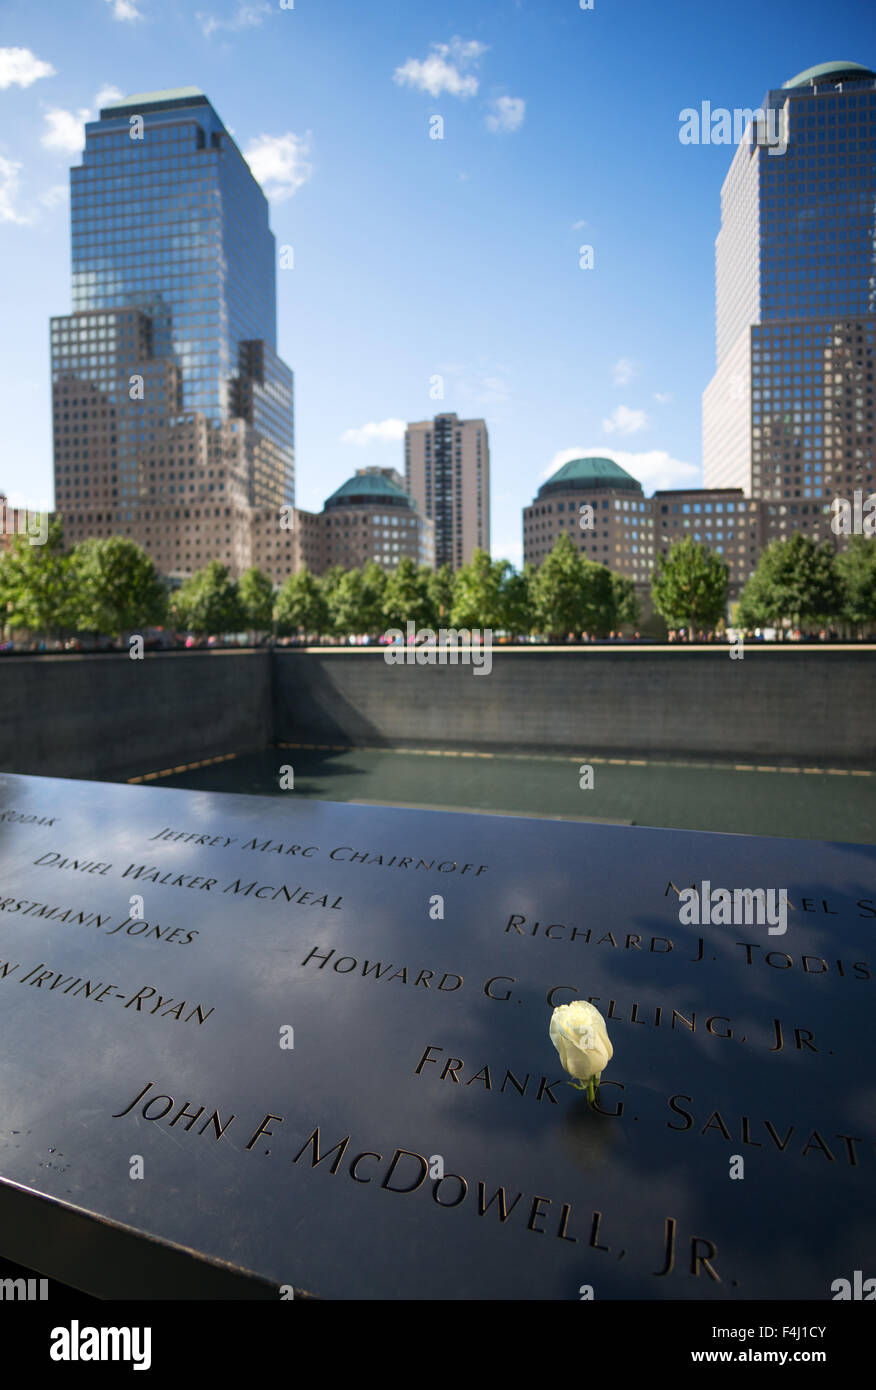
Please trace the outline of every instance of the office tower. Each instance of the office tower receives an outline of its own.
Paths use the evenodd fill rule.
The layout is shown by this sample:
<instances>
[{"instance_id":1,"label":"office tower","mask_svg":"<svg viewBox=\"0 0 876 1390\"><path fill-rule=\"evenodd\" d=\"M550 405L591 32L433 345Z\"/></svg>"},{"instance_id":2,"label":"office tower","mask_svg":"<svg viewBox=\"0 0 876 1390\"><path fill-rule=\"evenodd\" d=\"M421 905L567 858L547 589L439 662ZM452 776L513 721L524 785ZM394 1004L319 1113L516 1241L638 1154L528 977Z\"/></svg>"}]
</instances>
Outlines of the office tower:
<instances>
[{"instance_id":1,"label":"office tower","mask_svg":"<svg viewBox=\"0 0 876 1390\"><path fill-rule=\"evenodd\" d=\"M144 546L164 573L182 577L216 557L238 571L249 562L251 508L277 508L294 502L293 374L276 354L275 254L266 198L205 94L189 87L132 96L102 108L99 119L87 125L82 164L71 170L72 314L51 320L56 508L63 516L67 542L119 532Z\"/></svg>"},{"instance_id":2,"label":"office tower","mask_svg":"<svg viewBox=\"0 0 876 1390\"><path fill-rule=\"evenodd\" d=\"M757 499L745 498L742 489L671 489L655 491L651 503L653 509L655 545L658 553L668 556L672 543L687 538L704 545L719 556L728 567L728 596L731 601L739 597L763 552L767 504Z\"/></svg>"},{"instance_id":3,"label":"office tower","mask_svg":"<svg viewBox=\"0 0 876 1390\"><path fill-rule=\"evenodd\" d=\"M436 415L435 420L408 424L405 440L405 486L424 517L434 522L435 567L446 564L455 570L470 560L475 549L490 550L490 466L487 428L484 419L460 420L454 412Z\"/></svg>"},{"instance_id":4,"label":"office tower","mask_svg":"<svg viewBox=\"0 0 876 1390\"><path fill-rule=\"evenodd\" d=\"M766 504L745 498L741 489L684 489L656 491L651 499L645 497L640 482L612 460L589 456L567 462L542 484L531 506L523 508L524 562L540 566L562 534L567 534L580 555L634 581L645 608L650 608L650 582L658 554L668 555L671 543L688 537L717 552L728 566L730 598L737 598L762 552ZM588 525L581 526L582 514Z\"/></svg>"},{"instance_id":5,"label":"office tower","mask_svg":"<svg viewBox=\"0 0 876 1390\"><path fill-rule=\"evenodd\" d=\"M836 495L851 497L855 488L873 489L873 384L876 307L876 74L856 63L839 62L813 67L768 94L748 136L738 146L722 190L721 226L716 243L717 370L703 397L704 483L711 488L742 487L744 493L786 503L788 499L822 499L822 511Z\"/></svg>"}]
</instances>

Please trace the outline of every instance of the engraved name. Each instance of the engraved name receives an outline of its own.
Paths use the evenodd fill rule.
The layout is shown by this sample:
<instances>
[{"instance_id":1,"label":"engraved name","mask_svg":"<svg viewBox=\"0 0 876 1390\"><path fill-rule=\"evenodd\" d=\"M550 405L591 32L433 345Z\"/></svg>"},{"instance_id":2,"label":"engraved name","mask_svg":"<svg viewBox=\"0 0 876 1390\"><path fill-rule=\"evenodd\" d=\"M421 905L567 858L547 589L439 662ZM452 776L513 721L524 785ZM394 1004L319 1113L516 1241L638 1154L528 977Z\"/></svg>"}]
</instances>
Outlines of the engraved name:
<instances>
[{"instance_id":1,"label":"engraved name","mask_svg":"<svg viewBox=\"0 0 876 1390\"><path fill-rule=\"evenodd\" d=\"M428 989L438 972L434 970L422 969L416 972L405 965L398 967L391 962L363 960L350 956L338 956L334 948L323 952L314 946L301 963L302 968L314 961L318 962L317 968L322 969L333 960L332 969L338 974L360 973L365 978L393 980L399 980L404 984L414 984ZM463 976L446 971L434 987L445 992L454 991L463 985ZM446 981L456 981L450 985Z\"/></svg>"},{"instance_id":2,"label":"engraved name","mask_svg":"<svg viewBox=\"0 0 876 1390\"><path fill-rule=\"evenodd\" d=\"M728 1113L714 1108L704 1119L691 1094L676 1093L665 1098L663 1105L672 1115L664 1123L672 1132L717 1137L734 1146L744 1145L779 1154L819 1155L828 1163L844 1163L853 1168L862 1166L860 1160L863 1154L871 1163L876 1157L876 1140L839 1132L824 1134L813 1126ZM560 1104L553 1090L560 1086L560 1096L575 1104L578 1096L561 1088L566 1078L550 1082L543 1075L530 1086L531 1076L487 1064L463 1080L466 1063L435 1044L424 1047L414 1070L414 1075L431 1075L433 1080L445 1080L466 1087L475 1086L475 1095L490 1092ZM608 1118L622 1120L627 1113L626 1084L616 1079L602 1079L591 1109ZM437 1067L434 1073L423 1072L428 1063ZM637 1106L640 1110L648 1098L640 1096ZM634 1121L655 1116L640 1114L633 1117Z\"/></svg>"},{"instance_id":3,"label":"engraved name","mask_svg":"<svg viewBox=\"0 0 876 1390\"><path fill-rule=\"evenodd\" d=\"M89 926L103 930L111 920L110 915L67 907L54 906L26 899L11 896L0 899L0 910L8 912L74 926ZM124 935L183 945L191 944L199 934L198 929L185 929L146 922L142 919L129 917L104 931L106 936L113 936L123 931Z\"/></svg>"},{"instance_id":4,"label":"engraved name","mask_svg":"<svg viewBox=\"0 0 876 1390\"><path fill-rule=\"evenodd\" d=\"M214 1006L205 1008L201 1003L191 1004L185 999L180 1001L169 995L163 997L155 986L142 986L130 997L114 983L97 982L77 976L65 975L41 962L21 975L21 964L0 960L0 979L50 992L57 990L62 994L102 1003L107 999L120 1001L125 1011L135 1005L135 1013L139 1013L148 1003L147 1013L186 1022L195 1021L201 1026L214 1012Z\"/></svg>"},{"instance_id":5,"label":"engraved name","mask_svg":"<svg viewBox=\"0 0 876 1390\"><path fill-rule=\"evenodd\" d=\"M676 944L671 938L660 936L645 937L638 933L615 934L610 930L598 935L597 930L556 922L528 921L525 915L512 912L503 930L508 935L596 946L666 955L676 949ZM871 971L868 962L860 961L854 963L837 959L832 966L825 958L811 954L795 957L783 951L773 950L765 951L762 943L741 941L734 944L745 952L745 963L749 966L759 960L775 969L798 968L808 975L819 976L833 973L850 980L870 981ZM706 960L716 961L704 937L698 937L695 955L683 957L684 963L700 963Z\"/></svg>"},{"instance_id":6,"label":"engraved name","mask_svg":"<svg viewBox=\"0 0 876 1390\"><path fill-rule=\"evenodd\" d=\"M13 823L28 823L52 826L61 818L54 816L50 817L44 816L39 816L34 813L25 813L16 811L12 808L0 812L0 822Z\"/></svg>"},{"instance_id":7,"label":"engraved name","mask_svg":"<svg viewBox=\"0 0 876 1390\"><path fill-rule=\"evenodd\" d=\"M444 874L455 872L465 875L471 872L476 878L489 869L487 865L476 865L446 858L425 858L395 853L392 855L345 845L332 848L327 855L332 861L400 869L433 870ZM192 832L166 827L149 837L150 841L161 840L227 849L233 844L239 844L239 848L244 851L300 856L310 858L323 852L319 846L304 846L255 837L245 842L239 842L236 836L221 835L210 836L201 832Z\"/></svg>"},{"instance_id":8,"label":"engraved name","mask_svg":"<svg viewBox=\"0 0 876 1390\"><path fill-rule=\"evenodd\" d=\"M216 888L218 892L252 897L258 899L282 900L301 906L321 906L340 911L343 897L339 896L329 903L329 893L312 889L308 890L298 884L293 890L286 884L277 885L261 884L255 880L246 884L239 878L217 889L220 880L195 875L175 874L171 871L162 871L160 867L130 864L120 877L175 887L184 887L210 891Z\"/></svg>"},{"instance_id":9,"label":"engraved name","mask_svg":"<svg viewBox=\"0 0 876 1390\"><path fill-rule=\"evenodd\" d=\"M513 1190L513 1186L447 1173L432 1180L428 1188L424 1187L431 1170L428 1158L417 1151L396 1145L388 1158L388 1150L357 1150L348 1134L325 1148L317 1125L304 1140L300 1132L289 1147L289 1162L297 1166L307 1155L310 1171L323 1166L323 1180L342 1173L361 1186L402 1196L428 1190L436 1208L454 1209L466 1202L473 1219L492 1227L542 1235L621 1259L628 1253L624 1248L615 1253L602 1230L603 1212L597 1209L575 1216L573 1203ZM207 1134L218 1143L238 1116L226 1108L224 1123L216 1106L201 1122L208 1105L188 1100L179 1105L171 1094L152 1094L154 1083L150 1081L112 1118L125 1118L137 1108L144 1119L174 1127L184 1120L180 1133ZM653 1277L665 1278L675 1269L678 1238L678 1220L670 1216L662 1221L659 1241L642 1257ZM693 1278L705 1273L715 1283L723 1280L714 1263L718 1249L713 1241L694 1235L689 1238L689 1254L684 1266ZM286 1117L268 1111L251 1132L242 1152L269 1156L275 1151L264 1143L274 1139Z\"/></svg>"}]
</instances>

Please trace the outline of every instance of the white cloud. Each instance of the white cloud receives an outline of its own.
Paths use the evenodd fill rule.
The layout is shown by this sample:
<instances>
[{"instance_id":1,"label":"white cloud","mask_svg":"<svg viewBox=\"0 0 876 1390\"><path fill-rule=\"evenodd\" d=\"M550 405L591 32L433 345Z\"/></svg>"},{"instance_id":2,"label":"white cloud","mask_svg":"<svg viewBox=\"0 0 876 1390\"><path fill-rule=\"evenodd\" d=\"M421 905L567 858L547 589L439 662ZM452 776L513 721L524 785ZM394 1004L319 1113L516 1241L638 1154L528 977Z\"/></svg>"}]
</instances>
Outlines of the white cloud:
<instances>
[{"instance_id":1,"label":"white cloud","mask_svg":"<svg viewBox=\"0 0 876 1390\"><path fill-rule=\"evenodd\" d=\"M657 449L639 452L622 451L600 445L565 449L555 454L542 476L542 481L551 476L564 464L576 458L589 457L606 457L611 459L639 481L647 494L660 489L700 486L700 470L694 465L674 457L665 450Z\"/></svg>"},{"instance_id":2,"label":"white cloud","mask_svg":"<svg viewBox=\"0 0 876 1390\"><path fill-rule=\"evenodd\" d=\"M67 184L56 184L51 186L38 196L37 200L28 199L24 207L19 204L21 189L20 173L22 164L0 156L0 224L4 223L22 226L31 226L39 220L41 208L50 212L65 201L68 195Z\"/></svg>"},{"instance_id":3,"label":"white cloud","mask_svg":"<svg viewBox=\"0 0 876 1390\"><path fill-rule=\"evenodd\" d=\"M640 481L647 493L659 489L689 487L701 485L701 471L697 466L672 456L665 450L656 449L637 453L611 450L610 457Z\"/></svg>"},{"instance_id":4,"label":"white cloud","mask_svg":"<svg viewBox=\"0 0 876 1390\"><path fill-rule=\"evenodd\" d=\"M586 220L582 219L572 224L572 230L579 230L588 228L591 224Z\"/></svg>"},{"instance_id":5,"label":"white cloud","mask_svg":"<svg viewBox=\"0 0 876 1390\"><path fill-rule=\"evenodd\" d=\"M204 36L208 38L216 31L223 30L235 32L260 26L272 12L271 5L263 0L259 3L240 3L230 19L224 20L196 11L196 18L200 24Z\"/></svg>"},{"instance_id":6,"label":"white cloud","mask_svg":"<svg viewBox=\"0 0 876 1390\"><path fill-rule=\"evenodd\" d=\"M26 88L40 78L55 75L55 69L51 64L37 58L30 49L16 47L0 47L0 89L5 89L13 85Z\"/></svg>"},{"instance_id":7,"label":"white cloud","mask_svg":"<svg viewBox=\"0 0 876 1390\"><path fill-rule=\"evenodd\" d=\"M649 423L647 415L644 411L631 409L623 405L618 405L609 417L603 419L602 428L607 433L633 434L647 428Z\"/></svg>"},{"instance_id":8,"label":"white cloud","mask_svg":"<svg viewBox=\"0 0 876 1390\"><path fill-rule=\"evenodd\" d=\"M667 404L672 401L673 398L671 393L654 392L653 395L654 400L661 404Z\"/></svg>"},{"instance_id":9,"label":"white cloud","mask_svg":"<svg viewBox=\"0 0 876 1390\"><path fill-rule=\"evenodd\" d=\"M406 427L406 422L399 419L389 418L379 422L370 422L361 427L348 429L341 435L341 442L363 446L376 441L383 442L396 442L404 439Z\"/></svg>"},{"instance_id":10,"label":"white cloud","mask_svg":"<svg viewBox=\"0 0 876 1390\"><path fill-rule=\"evenodd\" d=\"M79 153L85 145L84 123L92 117L89 108L81 108L77 114L60 108L50 108L45 114L46 129L40 139L43 147L69 154Z\"/></svg>"},{"instance_id":11,"label":"white cloud","mask_svg":"<svg viewBox=\"0 0 876 1390\"><path fill-rule=\"evenodd\" d=\"M256 180L261 184L266 195L278 203L292 196L312 176L312 166L309 160L311 149L311 132L307 131L302 137L290 132L279 136L261 135L251 142L243 154Z\"/></svg>"},{"instance_id":12,"label":"white cloud","mask_svg":"<svg viewBox=\"0 0 876 1390\"><path fill-rule=\"evenodd\" d=\"M476 41L464 41L455 36L448 44L432 44L430 53L425 60L409 59L395 70L394 81L400 85L407 85L436 97L443 92L465 99L476 94L478 90L478 79L469 69L474 66L486 50L486 46Z\"/></svg>"},{"instance_id":13,"label":"white cloud","mask_svg":"<svg viewBox=\"0 0 876 1390\"><path fill-rule=\"evenodd\" d=\"M123 93L113 85L106 84L99 89L94 99L96 109L82 108L75 112L61 108L49 108L44 115L46 127L40 141L44 148L58 151L64 154L77 154L83 149L85 142L84 124L96 119L102 106L122 97Z\"/></svg>"},{"instance_id":14,"label":"white cloud","mask_svg":"<svg viewBox=\"0 0 876 1390\"><path fill-rule=\"evenodd\" d=\"M455 60L465 63L471 61L476 61L488 50L488 46L474 40L464 41L455 35L451 40L449 45L435 45L443 54L452 56Z\"/></svg>"},{"instance_id":15,"label":"white cloud","mask_svg":"<svg viewBox=\"0 0 876 1390\"><path fill-rule=\"evenodd\" d=\"M523 99L507 96L502 96L495 99L491 104L491 112L486 118L486 128L493 132L506 133L514 132L522 126L525 116L526 103Z\"/></svg>"},{"instance_id":16,"label":"white cloud","mask_svg":"<svg viewBox=\"0 0 876 1390\"><path fill-rule=\"evenodd\" d=\"M126 24L133 24L134 19L143 19L142 15L136 6L135 0L106 0L113 13L113 19L119 19Z\"/></svg>"},{"instance_id":17,"label":"white cloud","mask_svg":"<svg viewBox=\"0 0 876 1390\"><path fill-rule=\"evenodd\" d=\"M612 368L612 381L615 386L626 386L633 378L637 372L637 364L630 358L621 356Z\"/></svg>"},{"instance_id":18,"label":"white cloud","mask_svg":"<svg viewBox=\"0 0 876 1390\"><path fill-rule=\"evenodd\" d=\"M25 215L16 205L20 189L19 173L22 166L18 163L0 156L0 223L12 223L26 226L32 219Z\"/></svg>"},{"instance_id":19,"label":"white cloud","mask_svg":"<svg viewBox=\"0 0 876 1390\"><path fill-rule=\"evenodd\" d=\"M111 84L106 84L100 88L95 97L95 104L99 112L102 107L123 97L124 93Z\"/></svg>"},{"instance_id":20,"label":"white cloud","mask_svg":"<svg viewBox=\"0 0 876 1390\"><path fill-rule=\"evenodd\" d=\"M136 6L135 0L105 0L112 10L112 17L116 20L122 22L132 22L144 18Z\"/></svg>"}]
</instances>

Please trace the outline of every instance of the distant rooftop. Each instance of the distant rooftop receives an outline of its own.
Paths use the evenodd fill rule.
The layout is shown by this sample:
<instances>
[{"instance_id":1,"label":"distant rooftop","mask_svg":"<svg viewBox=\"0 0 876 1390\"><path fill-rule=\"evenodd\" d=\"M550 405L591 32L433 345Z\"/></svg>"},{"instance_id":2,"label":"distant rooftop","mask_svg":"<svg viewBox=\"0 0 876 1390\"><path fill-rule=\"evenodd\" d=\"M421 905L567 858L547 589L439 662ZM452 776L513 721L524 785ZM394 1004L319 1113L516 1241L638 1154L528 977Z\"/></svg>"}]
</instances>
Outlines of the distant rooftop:
<instances>
[{"instance_id":1,"label":"distant rooftop","mask_svg":"<svg viewBox=\"0 0 876 1390\"><path fill-rule=\"evenodd\" d=\"M876 77L872 70L858 63L843 61L835 61L820 64L807 69L783 84L783 89L797 88L821 82L858 81Z\"/></svg>"},{"instance_id":2,"label":"distant rooftop","mask_svg":"<svg viewBox=\"0 0 876 1390\"><path fill-rule=\"evenodd\" d=\"M138 93L107 103L100 111L100 118L118 116L130 113L141 113L146 110L159 110L192 105L209 105L209 101L203 91L193 86L185 86L174 88Z\"/></svg>"},{"instance_id":3,"label":"distant rooftop","mask_svg":"<svg viewBox=\"0 0 876 1390\"><path fill-rule=\"evenodd\" d=\"M325 502L325 509L351 504L398 505L415 508L413 500L404 489L387 477L376 473L358 473L341 485Z\"/></svg>"},{"instance_id":4,"label":"distant rooftop","mask_svg":"<svg viewBox=\"0 0 876 1390\"><path fill-rule=\"evenodd\" d=\"M597 456L588 456L569 461L548 478L539 489L538 497L564 489L585 490L601 487L609 487L642 493L641 483L611 459Z\"/></svg>"}]
</instances>

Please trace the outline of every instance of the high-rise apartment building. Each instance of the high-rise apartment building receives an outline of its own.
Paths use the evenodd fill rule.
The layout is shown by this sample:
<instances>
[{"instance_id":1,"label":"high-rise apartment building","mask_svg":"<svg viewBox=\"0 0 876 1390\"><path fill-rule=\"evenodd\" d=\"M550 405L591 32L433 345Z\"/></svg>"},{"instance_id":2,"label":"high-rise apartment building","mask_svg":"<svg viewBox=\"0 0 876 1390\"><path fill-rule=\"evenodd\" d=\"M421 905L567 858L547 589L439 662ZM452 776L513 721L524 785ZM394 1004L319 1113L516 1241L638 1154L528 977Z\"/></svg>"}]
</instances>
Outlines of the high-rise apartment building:
<instances>
[{"instance_id":1,"label":"high-rise apartment building","mask_svg":"<svg viewBox=\"0 0 876 1390\"><path fill-rule=\"evenodd\" d=\"M87 124L82 164L71 170L72 314L51 320L56 510L63 515L66 541L119 533L143 545L163 572L182 577L216 557L238 571L249 563L251 508L276 509L294 502L293 376L276 354L275 255L266 199L231 136L202 91L189 87L131 96L102 108L99 120Z\"/></svg>"},{"instance_id":2,"label":"high-rise apartment building","mask_svg":"<svg viewBox=\"0 0 876 1390\"><path fill-rule=\"evenodd\" d=\"M874 466L874 356L876 329L876 73L857 63L837 62L813 67L768 94L747 138L738 146L722 190L721 226L716 245L717 369L703 396L703 472L708 488L742 488L746 494L773 500L850 498L855 488L872 490Z\"/></svg>"},{"instance_id":3,"label":"high-rise apartment building","mask_svg":"<svg viewBox=\"0 0 876 1390\"><path fill-rule=\"evenodd\" d=\"M490 550L490 466L487 428L484 419L460 420L454 412L436 415L435 420L408 424L405 440L405 486L424 517L434 523L435 563L437 568L446 564L455 570L470 560L475 549Z\"/></svg>"}]
</instances>

